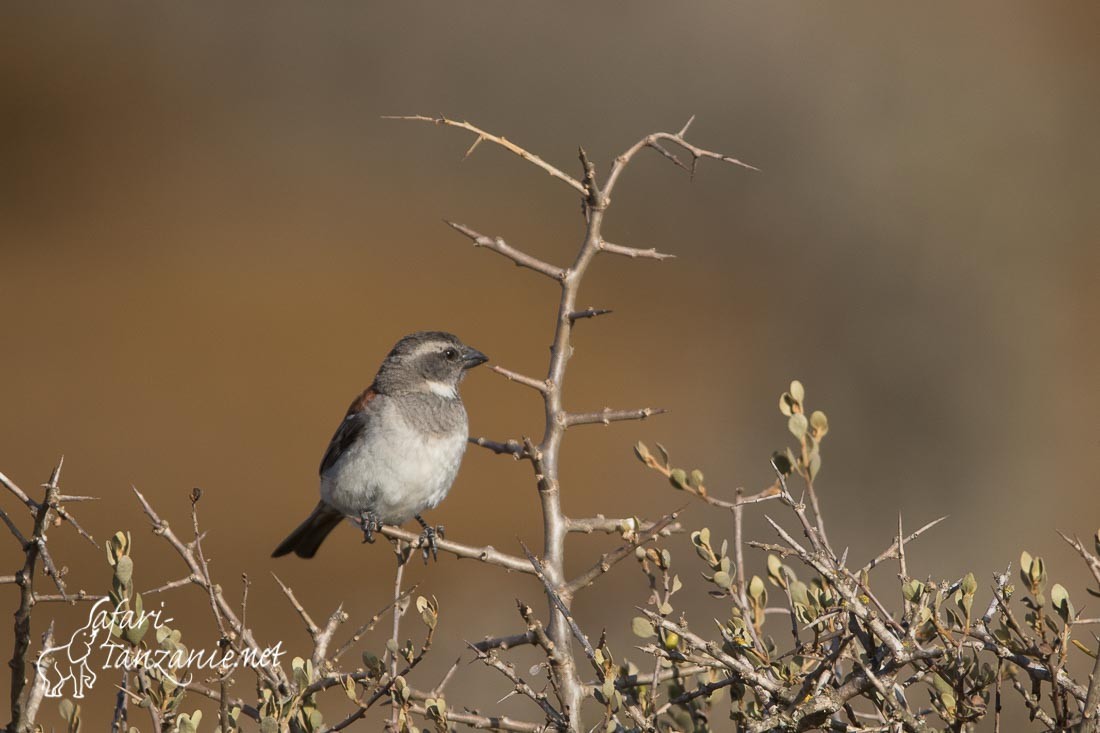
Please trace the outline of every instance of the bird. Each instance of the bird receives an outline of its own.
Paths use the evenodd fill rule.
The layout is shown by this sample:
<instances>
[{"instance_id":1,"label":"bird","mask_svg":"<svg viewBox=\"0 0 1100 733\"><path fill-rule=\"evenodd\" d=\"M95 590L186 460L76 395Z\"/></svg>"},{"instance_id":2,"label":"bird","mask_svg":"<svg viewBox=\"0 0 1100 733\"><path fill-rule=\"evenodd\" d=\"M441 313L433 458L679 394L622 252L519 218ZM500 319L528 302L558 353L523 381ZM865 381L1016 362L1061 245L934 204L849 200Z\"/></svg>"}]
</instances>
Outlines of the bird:
<instances>
[{"instance_id":1,"label":"bird","mask_svg":"<svg viewBox=\"0 0 1100 733\"><path fill-rule=\"evenodd\" d=\"M372 383L353 400L331 440L320 464L320 499L310 515L277 546L271 557L293 554L312 559L329 533L347 517L360 522L366 542L372 542L383 524L400 525L415 517L423 530L420 543L427 563L429 549L437 559L436 539L444 528L430 526L420 514L437 506L447 495L457 474L468 440L468 417L458 389L467 371L489 360L482 352L463 343L453 334L440 331L419 331L401 338L384 359Z\"/></svg>"}]
</instances>

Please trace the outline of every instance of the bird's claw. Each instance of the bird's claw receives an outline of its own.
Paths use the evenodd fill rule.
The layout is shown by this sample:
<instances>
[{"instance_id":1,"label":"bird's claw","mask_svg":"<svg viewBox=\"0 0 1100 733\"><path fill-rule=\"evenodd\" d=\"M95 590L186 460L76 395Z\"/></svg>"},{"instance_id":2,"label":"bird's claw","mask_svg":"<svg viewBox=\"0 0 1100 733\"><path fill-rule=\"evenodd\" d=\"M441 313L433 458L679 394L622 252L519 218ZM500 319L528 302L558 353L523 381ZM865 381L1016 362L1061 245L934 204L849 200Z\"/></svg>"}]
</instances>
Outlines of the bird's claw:
<instances>
[{"instance_id":1,"label":"bird's claw","mask_svg":"<svg viewBox=\"0 0 1100 733\"><path fill-rule=\"evenodd\" d=\"M363 531L363 543L374 543L374 533L381 530L383 524L377 516L373 512L365 511L360 514L360 521Z\"/></svg>"},{"instance_id":2,"label":"bird's claw","mask_svg":"<svg viewBox=\"0 0 1100 733\"><path fill-rule=\"evenodd\" d=\"M425 564L428 563L430 553L432 559L438 561L438 550L437 539L443 539L444 535L444 526L440 525L433 527L425 524L418 541L418 546L422 548Z\"/></svg>"}]
</instances>

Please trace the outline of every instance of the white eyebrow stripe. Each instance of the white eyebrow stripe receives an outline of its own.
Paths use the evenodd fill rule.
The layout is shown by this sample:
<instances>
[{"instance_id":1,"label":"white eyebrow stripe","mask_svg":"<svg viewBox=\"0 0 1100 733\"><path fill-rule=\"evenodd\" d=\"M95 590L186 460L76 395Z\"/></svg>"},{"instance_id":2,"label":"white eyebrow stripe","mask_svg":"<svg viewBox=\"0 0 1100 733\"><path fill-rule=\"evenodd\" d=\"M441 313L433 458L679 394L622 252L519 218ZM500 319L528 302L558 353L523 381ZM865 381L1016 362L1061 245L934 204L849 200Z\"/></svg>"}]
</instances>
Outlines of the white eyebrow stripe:
<instances>
[{"instance_id":1,"label":"white eyebrow stripe","mask_svg":"<svg viewBox=\"0 0 1100 733\"><path fill-rule=\"evenodd\" d=\"M435 341L429 341L418 345L411 354L412 357L418 357L428 353L432 353L442 351L445 344Z\"/></svg>"},{"instance_id":2,"label":"white eyebrow stripe","mask_svg":"<svg viewBox=\"0 0 1100 733\"><path fill-rule=\"evenodd\" d=\"M427 382L428 390L435 394L445 398L452 399L457 398L457 391L455 387L441 382L429 380Z\"/></svg>"}]
</instances>

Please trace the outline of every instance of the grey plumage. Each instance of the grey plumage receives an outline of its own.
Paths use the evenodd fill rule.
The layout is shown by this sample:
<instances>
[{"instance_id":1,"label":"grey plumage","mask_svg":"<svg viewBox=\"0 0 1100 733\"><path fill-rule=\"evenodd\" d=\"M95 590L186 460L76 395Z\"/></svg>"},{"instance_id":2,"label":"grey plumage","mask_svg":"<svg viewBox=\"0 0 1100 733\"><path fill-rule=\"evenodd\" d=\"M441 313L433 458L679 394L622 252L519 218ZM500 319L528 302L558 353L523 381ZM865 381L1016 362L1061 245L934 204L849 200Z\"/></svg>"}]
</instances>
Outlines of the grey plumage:
<instances>
[{"instance_id":1,"label":"grey plumage","mask_svg":"<svg viewBox=\"0 0 1100 733\"><path fill-rule=\"evenodd\" d=\"M371 386L354 400L334 435L320 464L321 500L310 516L275 549L274 557L294 552L302 557L312 557L327 535L347 516L389 524L400 524L420 515L422 511L436 506L447 494L459 468L467 440L467 416L457 388L467 370L487 360L482 353L463 344L455 336L442 332L418 332L399 340L384 361Z\"/></svg>"},{"instance_id":2,"label":"grey plumage","mask_svg":"<svg viewBox=\"0 0 1100 733\"><path fill-rule=\"evenodd\" d=\"M312 558L330 532L344 519L344 515L328 506L321 500L316 506L310 516L297 527L273 552L273 557L279 557L294 552L301 558Z\"/></svg>"}]
</instances>

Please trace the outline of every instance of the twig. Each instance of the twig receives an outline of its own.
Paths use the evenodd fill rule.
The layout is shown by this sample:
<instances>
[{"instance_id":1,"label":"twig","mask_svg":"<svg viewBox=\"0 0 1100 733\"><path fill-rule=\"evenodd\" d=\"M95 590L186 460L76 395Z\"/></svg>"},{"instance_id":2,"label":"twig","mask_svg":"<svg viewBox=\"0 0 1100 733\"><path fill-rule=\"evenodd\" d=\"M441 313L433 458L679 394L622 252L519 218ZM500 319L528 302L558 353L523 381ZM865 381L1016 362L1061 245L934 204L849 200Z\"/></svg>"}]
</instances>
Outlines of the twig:
<instances>
[{"instance_id":1,"label":"twig","mask_svg":"<svg viewBox=\"0 0 1100 733\"><path fill-rule=\"evenodd\" d=\"M602 575L606 573L616 564L633 553L638 548L657 538L665 529L670 528L683 510L681 509L666 515L647 529L637 534L633 541L628 542L610 552L603 554L597 563L566 585L566 592L572 594L589 585Z\"/></svg>"},{"instance_id":2,"label":"twig","mask_svg":"<svg viewBox=\"0 0 1100 733\"><path fill-rule=\"evenodd\" d=\"M529 629L528 631L511 635L487 638L479 642L472 644L468 642L466 643L477 651L483 652L487 652L495 649L506 650L525 645L532 645L537 643L535 632Z\"/></svg>"},{"instance_id":3,"label":"twig","mask_svg":"<svg viewBox=\"0 0 1100 733\"><path fill-rule=\"evenodd\" d=\"M518 733L543 733L546 729L545 725L515 720L507 716L489 716L472 713L457 712L448 710L447 715L447 720L473 729L486 730L506 731ZM427 716L427 709L420 705L414 705L410 708L415 713L422 716Z\"/></svg>"},{"instance_id":4,"label":"twig","mask_svg":"<svg viewBox=\"0 0 1100 733\"><path fill-rule=\"evenodd\" d=\"M26 668L26 657L29 650L31 630L31 614L35 602L34 575L39 560L45 553L45 532L50 521L51 509L59 492L58 483L63 463L63 458L53 470L49 481L45 486L45 499L36 505L33 528L30 540L25 543L24 550L25 560L22 568L16 576L20 590L18 607L15 613L13 653L9 665L11 672L11 721L9 729L15 733L22 733L32 728L33 718L29 717L29 700L24 697L27 677ZM14 492L13 485L4 477L4 485ZM60 577L54 576L55 583L60 583ZM64 587L60 586L64 596Z\"/></svg>"},{"instance_id":5,"label":"twig","mask_svg":"<svg viewBox=\"0 0 1100 733\"><path fill-rule=\"evenodd\" d=\"M568 413L563 416L563 422L566 427L588 424L601 424L608 425L613 422L633 420L642 420L654 415L665 414L667 410L660 408L646 408L630 410L613 410L609 408L605 408L601 411L585 413Z\"/></svg>"},{"instance_id":6,"label":"twig","mask_svg":"<svg viewBox=\"0 0 1100 733\"><path fill-rule=\"evenodd\" d=\"M251 630L242 624L222 593L220 586L210 583L203 575L203 569L191 548L179 540L166 521L159 516L145 497L135 486L131 488L141 504L152 525L153 533L165 539L181 558L191 573L192 582L212 594L214 604L233 632L230 640L235 644L244 644L257 659L263 656L263 651L257 643ZM289 682L281 666L256 666L256 673L276 689L289 689Z\"/></svg>"},{"instance_id":7,"label":"twig","mask_svg":"<svg viewBox=\"0 0 1100 733\"><path fill-rule=\"evenodd\" d=\"M578 311L574 311L568 314L568 318L573 322L583 319L588 319L613 313L612 309L598 308L588 308Z\"/></svg>"},{"instance_id":8,"label":"twig","mask_svg":"<svg viewBox=\"0 0 1100 733\"><path fill-rule=\"evenodd\" d=\"M639 520L635 518L609 518L597 513L594 517L578 518L570 517L566 519L568 532L589 534L596 532L611 534L621 534L626 538L638 532L647 532L664 519L653 521ZM681 526L667 525L661 529L668 531L664 534L670 534L682 531ZM684 508L681 508L678 512L682 512Z\"/></svg>"},{"instance_id":9,"label":"twig","mask_svg":"<svg viewBox=\"0 0 1100 733\"><path fill-rule=\"evenodd\" d=\"M559 281L566 275L564 270L514 248L506 243L502 238L485 236L462 224L444 220L447 224L473 241L475 246L489 249L511 260L518 266L530 269L555 280Z\"/></svg>"},{"instance_id":10,"label":"twig","mask_svg":"<svg viewBox=\"0 0 1100 733\"><path fill-rule=\"evenodd\" d=\"M335 651L330 660L334 662L356 643L361 640L362 636L370 632L377 624L385 613L396 604L402 602L418 589L418 585L413 585L402 592L400 596L390 601L378 611L365 623L355 630L350 638Z\"/></svg>"},{"instance_id":11,"label":"twig","mask_svg":"<svg viewBox=\"0 0 1100 733\"><path fill-rule=\"evenodd\" d=\"M503 376L510 381L514 381L529 387L543 394L545 394L549 388L547 384L544 380L541 381L495 365L490 370Z\"/></svg>"},{"instance_id":12,"label":"twig","mask_svg":"<svg viewBox=\"0 0 1100 733\"><path fill-rule=\"evenodd\" d=\"M509 680L513 685L514 692L521 694L535 702L543 711L549 721L553 721L560 726L565 725L566 721L562 713L553 707L545 694L534 690L515 671L513 666L500 660L493 652L483 652L476 649L473 644L468 647L474 651L478 659L487 665L497 670Z\"/></svg>"},{"instance_id":13,"label":"twig","mask_svg":"<svg viewBox=\"0 0 1100 733\"><path fill-rule=\"evenodd\" d=\"M861 570L863 572L868 572L882 562L891 559L900 559L904 560L904 546L932 528L949 518L949 514L929 522L916 531L901 539L900 534L900 516L899 519L899 536L896 537L892 545L866 564Z\"/></svg>"},{"instance_id":14,"label":"twig","mask_svg":"<svg viewBox=\"0 0 1100 733\"><path fill-rule=\"evenodd\" d=\"M479 137L467 152L468 156L480 141L485 140L492 142L510 151L526 161L531 163L542 169L555 178L564 182L582 194L586 194L585 187L577 180L551 165L535 154L531 153L500 136L489 133L467 122L448 119L444 117L432 117L419 115L409 116L382 116L383 119L426 122L460 128L473 133Z\"/></svg>"},{"instance_id":15,"label":"twig","mask_svg":"<svg viewBox=\"0 0 1100 733\"><path fill-rule=\"evenodd\" d=\"M655 149L665 157L674 161L678 166L687 169L693 176L697 161L702 158L714 159L756 171L760 170L753 166L731 157L700 148L687 142L684 136L695 117L691 117L679 133L654 133L643 138L615 159L604 185L604 196L610 197L622 173L639 151L647 147ZM678 159L660 145L661 141L668 141L682 148L692 155L692 166L688 168L680 163Z\"/></svg>"},{"instance_id":16,"label":"twig","mask_svg":"<svg viewBox=\"0 0 1100 733\"><path fill-rule=\"evenodd\" d=\"M408 552L402 552L402 540L394 540L394 547L397 563L395 575L392 610L392 628L390 656L390 686L397 679L398 663L397 657L400 646L400 621L406 610L401 600L403 594L402 589L403 576L406 564L411 554L411 546ZM400 702L394 697L391 706L391 723L395 730L400 710Z\"/></svg>"},{"instance_id":17,"label":"twig","mask_svg":"<svg viewBox=\"0 0 1100 733\"><path fill-rule=\"evenodd\" d=\"M553 583L549 580L542 562L535 556L525 544L521 542L522 547L537 576L542 582L547 593L558 610L564 616L573 636L580 644L588 657L596 668L597 674L602 676L603 671L595 662L595 651L587 637L575 622L569 608Z\"/></svg>"},{"instance_id":18,"label":"twig","mask_svg":"<svg viewBox=\"0 0 1100 733\"><path fill-rule=\"evenodd\" d=\"M484 546L480 547L463 544L437 537L436 544L439 551L449 553L459 558L474 559L491 565L495 565L512 571L533 574L530 564L518 557L501 552L490 546ZM421 540L421 536L412 532L390 525L385 525L378 531L382 535L394 540L399 540L409 543L415 547L419 547Z\"/></svg>"},{"instance_id":19,"label":"twig","mask_svg":"<svg viewBox=\"0 0 1100 733\"><path fill-rule=\"evenodd\" d=\"M471 437L468 442L487 449L499 455L505 454L510 455L517 460L529 458L522 444L514 439L502 442L494 441L481 437Z\"/></svg>"},{"instance_id":20,"label":"twig","mask_svg":"<svg viewBox=\"0 0 1100 733\"><path fill-rule=\"evenodd\" d=\"M674 259L676 255L658 252L655 248L641 249L623 246L602 240L600 244L600 250L606 252L632 258L643 258L661 260Z\"/></svg>"}]
</instances>

